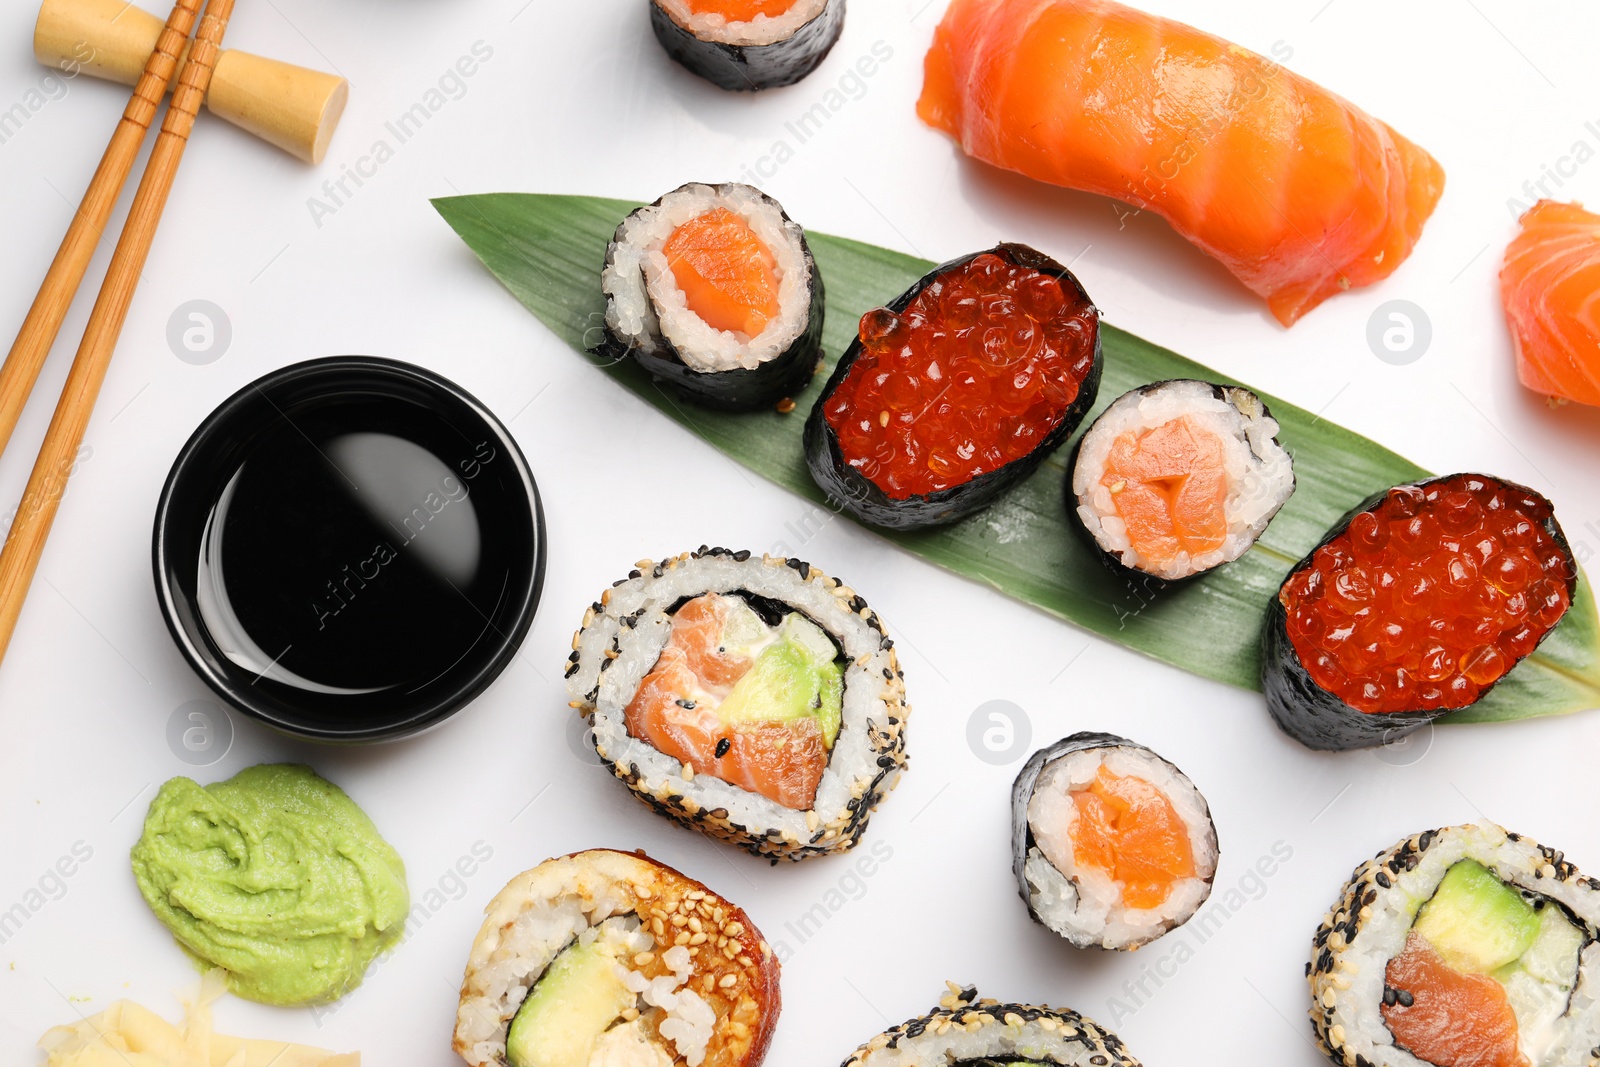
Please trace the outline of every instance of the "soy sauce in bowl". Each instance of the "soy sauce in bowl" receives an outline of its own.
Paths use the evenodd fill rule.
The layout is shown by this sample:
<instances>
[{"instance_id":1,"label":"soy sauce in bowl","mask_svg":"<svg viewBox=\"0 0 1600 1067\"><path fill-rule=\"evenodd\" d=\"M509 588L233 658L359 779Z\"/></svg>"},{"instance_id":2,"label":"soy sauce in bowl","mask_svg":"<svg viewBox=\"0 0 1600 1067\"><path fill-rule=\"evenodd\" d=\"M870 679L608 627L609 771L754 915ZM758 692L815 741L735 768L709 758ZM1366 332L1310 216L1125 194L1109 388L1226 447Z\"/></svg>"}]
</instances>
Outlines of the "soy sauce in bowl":
<instances>
[{"instance_id":1,"label":"soy sauce in bowl","mask_svg":"<svg viewBox=\"0 0 1600 1067\"><path fill-rule=\"evenodd\" d=\"M374 741L404 736L438 723L485 689L516 653L536 610L544 570L544 530L538 492L525 460L509 433L480 402L452 383L419 367L366 357L343 357L298 364L262 378L225 401L194 434L177 459L157 510L154 548L155 576L164 616L184 655L212 688L247 713L293 734L328 741Z\"/></svg>"}]
</instances>

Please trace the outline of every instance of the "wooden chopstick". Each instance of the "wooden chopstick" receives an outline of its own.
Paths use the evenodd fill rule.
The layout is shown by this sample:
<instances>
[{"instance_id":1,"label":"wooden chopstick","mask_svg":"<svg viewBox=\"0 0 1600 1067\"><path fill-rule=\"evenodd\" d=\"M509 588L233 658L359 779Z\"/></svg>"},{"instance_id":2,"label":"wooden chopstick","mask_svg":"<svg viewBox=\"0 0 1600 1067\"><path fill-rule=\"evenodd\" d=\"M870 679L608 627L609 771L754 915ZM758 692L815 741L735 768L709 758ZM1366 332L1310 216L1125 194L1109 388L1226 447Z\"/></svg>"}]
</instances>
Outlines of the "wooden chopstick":
<instances>
[{"instance_id":1,"label":"wooden chopstick","mask_svg":"<svg viewBox=\"0 0 1600 1067\"><path fill-rule=\"evenodd\" d=\"M207 91L235 0L209 0L122 232L0 558L0 660L8 646L60 502L71 465L82 439L129 309L198 112Z\"/></svg>"},{"instance_id":2,"label":"wooden chopstick","mask_svg":"<svg viewBox=\"0 0 1600 1067\"><path fill-rule=\"evenodd\" d=\"M8 443L112 213L190 37L204 0L177 0L125 110L8 355L0 371L0 454Z\"/></svg>"}]
</instances>

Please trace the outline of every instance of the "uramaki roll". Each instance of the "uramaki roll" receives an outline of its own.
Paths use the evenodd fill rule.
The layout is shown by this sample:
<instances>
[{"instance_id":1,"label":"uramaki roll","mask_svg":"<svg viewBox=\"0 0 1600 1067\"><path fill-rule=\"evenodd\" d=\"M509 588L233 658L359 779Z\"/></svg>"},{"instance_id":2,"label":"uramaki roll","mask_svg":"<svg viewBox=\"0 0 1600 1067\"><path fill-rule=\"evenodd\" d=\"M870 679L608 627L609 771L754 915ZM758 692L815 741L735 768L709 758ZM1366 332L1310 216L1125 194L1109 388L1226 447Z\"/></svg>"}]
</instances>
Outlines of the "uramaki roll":
<instances>
[{"instance_id":1,"label":"uramaki roll","mask_svg":"<svg viewBox=\"0 0 1600 1067\"><path fill-rule=\"evenodd\" d=\"M845 1061L843 1067L1045 1067L1141 1067L1116 1034L1073 1010L979 999L976 989L948 983L949 992L933 1011L876 1035Z\"/></svg>"},{"instance_id":2,"label":"uramaki roll","mask_svg":"<svg viewBox=\"0 0 1600 1067\"><path fill-rule=\"evenodd\" d=\"M1600 1061L1600 941L1600 880L1584 876L1561 853L1486 821L1412 835L1357 867L1317 932L1306 969L1312 998L1311 1021L1320 1046L1340 1067L1591 1067Z\"/></svg>"},{"instance_id":3,"label":"uramaki roll","mask_svg":"<svg viewBox=\"0 0 1600 1067\"><path fill-rule=\"evenodd\" d=\"M882 621L855 590L804 561L706 547L658 562L644 561L589 606L566 670L572 706L590 721L598 755L639 799L664 816L774 861L845 851L857 845L875 806L898 781L905 764L906 705L903 675Z\"/></svg>"},{"instance_id":4,"label":"uramaki roll","mask_svg":"<svg viewBox=\"0 0 1600 1067\"><path fill-rule=\"evenodd\" d=\"M765 1056L781 1006L778 959L744 911L698 882L639 853L593 850L551 860L517 876L491 902L467 960L452 1047L472 1067L565 1067L573 1064L622 1063L651 1067L756 1067Z\"/></svg>"}]
</instances>

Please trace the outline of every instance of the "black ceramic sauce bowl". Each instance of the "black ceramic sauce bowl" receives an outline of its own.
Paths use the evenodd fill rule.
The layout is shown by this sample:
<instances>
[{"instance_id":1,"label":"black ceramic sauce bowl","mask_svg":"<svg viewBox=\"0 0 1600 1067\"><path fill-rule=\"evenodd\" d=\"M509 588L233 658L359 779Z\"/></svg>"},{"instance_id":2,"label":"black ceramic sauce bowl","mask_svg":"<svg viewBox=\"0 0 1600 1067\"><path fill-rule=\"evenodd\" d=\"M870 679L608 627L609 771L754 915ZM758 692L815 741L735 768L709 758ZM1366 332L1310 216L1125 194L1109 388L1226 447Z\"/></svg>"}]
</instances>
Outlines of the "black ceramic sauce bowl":
<instances>
[{"instance_id":1,"label":"black ceramic sauce bowl","mask_svg":"<svg viewBox=\"0 0 1600 1067\"><path fill-rule=\"evenodd\" d=\"M290 734L326 742L371 742L398 738L435 726L484 690L513 658L534 617L544 577L545 531L538 490L524 457L506 428L480 402L452 382L414 365L367 357L335 357L304 362L271 373L234 394L211 414L183 447L163 488L154 523L153 566L160 608L181 652L210 687L243 712Z\"/></svg>"}]
</instances>

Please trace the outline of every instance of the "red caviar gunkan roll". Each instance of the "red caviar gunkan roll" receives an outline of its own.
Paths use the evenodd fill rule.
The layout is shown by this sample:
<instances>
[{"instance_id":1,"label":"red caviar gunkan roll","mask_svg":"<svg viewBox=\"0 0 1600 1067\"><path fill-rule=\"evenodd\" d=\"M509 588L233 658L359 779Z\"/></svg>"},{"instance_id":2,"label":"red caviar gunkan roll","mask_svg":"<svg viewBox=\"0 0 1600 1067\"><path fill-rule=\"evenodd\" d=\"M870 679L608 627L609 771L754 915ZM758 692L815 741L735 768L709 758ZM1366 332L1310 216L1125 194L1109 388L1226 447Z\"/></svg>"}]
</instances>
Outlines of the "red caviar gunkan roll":
<instances>
[{"instance_id":1,"label":"red caviar gunkan roll","mask_svg":"<svg viewBox=\"0 0 1600 1067\"><path fill-rule=\"evenodd\" d=\"M1548 500L1529 488L1481 474L1456 474L1390 488L1354 511L1289 573L1270 605L1263 649L1263 689L1278 725L1302 743L1317 749L1347 749L1379 744L1477 702L1556 627L1577 594L1577 566Z\"/></svg>"},{"instance_id":2,"label":"red caviar gunkan roll","mask_svg":"<svg viewBox=\"0 0 1600 1067\"><path fill-rule=\"evenodd\" d=\"M805 452L813 478L831 499L867 524L909 530L952 522L974 513L1033 472L1076 428L1096 398L1102 367L1098 312L1077 280L1063 265L1025 245L1005 244L940 265L884 308L868 311L806 421Z\"/></svg>"}]
</instances>

